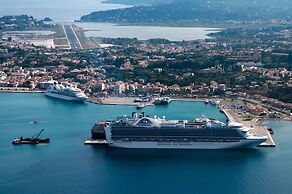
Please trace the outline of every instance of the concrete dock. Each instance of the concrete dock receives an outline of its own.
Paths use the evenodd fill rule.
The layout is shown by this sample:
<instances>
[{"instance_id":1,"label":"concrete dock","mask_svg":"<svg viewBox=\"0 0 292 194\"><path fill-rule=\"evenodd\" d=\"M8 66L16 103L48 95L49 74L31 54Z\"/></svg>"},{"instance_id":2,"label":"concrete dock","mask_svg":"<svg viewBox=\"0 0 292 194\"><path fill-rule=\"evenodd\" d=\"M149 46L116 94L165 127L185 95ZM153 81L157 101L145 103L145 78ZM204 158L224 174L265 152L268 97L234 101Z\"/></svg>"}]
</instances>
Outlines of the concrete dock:
<instances>
[{"instance_id":1,"label":"concrete dock","mask_svg":"<svg viewBox=\"0 0 292 194\"><path fill-rule=\"evenodd\" d=\"M275 147L276 145L271 135L266 126L265 126L260 122L259 122L256 120L248 121L244 121L239 117L237 115L235 111L231 109L228 108L222 104L221 103L221 108L229 120L231 122L235 122L242 123L245 127L249 128L252 133L258 135L267 136L268 138L266 141L259 145L261 147Z\"/></svg>"},{"instance_id":2,"label":"concrete dock","mask_svg":"<svg viewBox=\"0 0 292 194\"><path fill-rule=\"evenodd\" d=\"M139 102L135 102L133 101L137 98L131 97L122 97L124 98L118 97L109 97L107 98L102 98L98 99L94 98L89 98L88 102L96 104L113 105L119 105L132 106L136 106L142 103ZM145 106L153 106L154 99L152 99L152 100L148 102L144 102Z\"/></svg>"},{"instance_id":3,"label":"concrete dock","mask_svg":"<svg viewBox=\"0 0 292 194\"><path fill-rule=\"evenodd\" d=\"M109 143L104 139L100 139L92 140L94 139L89 139L85 141L84 144L87 145L106 145Z\"/></svg>"}]
</instances>

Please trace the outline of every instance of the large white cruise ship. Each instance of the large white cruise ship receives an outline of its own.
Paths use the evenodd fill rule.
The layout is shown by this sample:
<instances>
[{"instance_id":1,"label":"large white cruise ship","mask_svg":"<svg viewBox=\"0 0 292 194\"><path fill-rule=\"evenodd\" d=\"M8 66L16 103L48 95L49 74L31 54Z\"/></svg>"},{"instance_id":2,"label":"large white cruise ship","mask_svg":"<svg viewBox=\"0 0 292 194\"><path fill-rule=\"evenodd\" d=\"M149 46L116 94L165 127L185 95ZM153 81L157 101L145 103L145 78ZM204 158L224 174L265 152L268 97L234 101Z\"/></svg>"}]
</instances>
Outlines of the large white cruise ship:
<instances>
[{"instance_id":1,"label":"large white cruise ship","mask_svg":"<svg viewBox=\"0 0 292 194\"><path fill-rule=\"evenodd\" d=\"M88 99L86 95L80 89L73 87L65 86L61 84L56 83L54 84L49 86L45 93L45 95L51 97L60 99L65 100L77 102L84 102Z\"/></svg>"},{"instance_id":2,"label":"large white cruise ship","mask_svg":"<svg viewBox=\"0 0 292 194\"><path fill-rule=\"evenodd\" d=\"M170 120L160 119L156 117L152 118L148 116L133 114L132 118L123 118L110 122L104 123L105 136L109 146L113 147L130 148L177 149L226 149L249 148L255 147L267 140L267 136L258 136L253 134L240 123L233 123L225 124L217 120L206 118L205 117L193 120Z\"/></svg>"}]
</instances>

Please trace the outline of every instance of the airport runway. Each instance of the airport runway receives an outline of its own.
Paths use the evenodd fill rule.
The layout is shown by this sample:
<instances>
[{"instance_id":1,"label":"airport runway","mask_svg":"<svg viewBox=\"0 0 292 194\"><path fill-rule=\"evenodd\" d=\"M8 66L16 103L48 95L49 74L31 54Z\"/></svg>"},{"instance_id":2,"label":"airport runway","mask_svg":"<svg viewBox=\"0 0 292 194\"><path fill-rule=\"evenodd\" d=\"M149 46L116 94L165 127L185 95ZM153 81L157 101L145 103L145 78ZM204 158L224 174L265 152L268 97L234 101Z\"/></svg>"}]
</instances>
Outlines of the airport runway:
<instances>
[{"instance_id":1,"label":"airport runway","mask_svg":"<svg viewBox=\"0 0 292 194\"><path fill-rule=\"evenodd\" d=\"M78 39L78 38L75 33L71 25L63 25L66 36L70 45L71 49L82 49L82 47Z\"/></svg>"}]
</instances>

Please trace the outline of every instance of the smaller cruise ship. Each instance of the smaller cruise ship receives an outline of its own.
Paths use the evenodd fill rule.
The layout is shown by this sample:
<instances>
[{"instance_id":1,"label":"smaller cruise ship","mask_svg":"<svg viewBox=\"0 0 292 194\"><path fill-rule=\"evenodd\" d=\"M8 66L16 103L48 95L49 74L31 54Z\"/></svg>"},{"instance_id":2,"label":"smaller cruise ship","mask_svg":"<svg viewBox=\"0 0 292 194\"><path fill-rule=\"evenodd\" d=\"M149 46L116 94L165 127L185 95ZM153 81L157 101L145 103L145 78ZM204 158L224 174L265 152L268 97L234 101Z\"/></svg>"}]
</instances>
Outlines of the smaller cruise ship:
<instances>
[{"instance_id":1,"label":"smaller cruise ship","mask_svg":"<svg viewBox=\"0 0 292 194\"><path fill-rule=\"evenodd\" d=\"M62 85L64 84L55 83L54 84L49 86L45 93L46 96L55 98L69 101L85 103L84 102L89 98L84 94L85 93L78 88L69 86Z\"/></svg>"}]
</instances>

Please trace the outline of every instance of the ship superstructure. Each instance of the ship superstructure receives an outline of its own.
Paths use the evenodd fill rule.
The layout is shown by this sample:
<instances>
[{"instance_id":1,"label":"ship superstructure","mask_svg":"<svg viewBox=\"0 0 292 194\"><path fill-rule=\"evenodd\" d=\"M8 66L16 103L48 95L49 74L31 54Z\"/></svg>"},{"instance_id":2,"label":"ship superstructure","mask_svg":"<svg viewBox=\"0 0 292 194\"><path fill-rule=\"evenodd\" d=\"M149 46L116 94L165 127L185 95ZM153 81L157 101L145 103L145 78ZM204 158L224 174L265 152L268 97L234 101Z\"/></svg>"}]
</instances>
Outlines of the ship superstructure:
<instances>
[{"instance_id":1,"label":"ship superstructure","mask_svg":"<svg viewBox=\"0 0 292 194\"><path fill-rule=\"evenodd\" d=\"M84 102L88 99L86 95L78 88L57 83L53 83L55 84L49 86L45 93L46 96L52 97L65 100L77 102Z\"/></svg>"},{"instance_id":2,"label":"ship superstructure","mask_svg":"<svg viewBox=\"0 0 292 194\"><path fill-rule=\"evenodd\" d=\"M232 123L226 124L217 120L204 117L192 120L166 120L165 118L161 119L157 117L152 118L148 116L133 114L132 118L123 118L106 123L104 127L105 131L106 139L108 142L109 146L125 148L144 148L187 149L220 149L243 148L252 148L267 140L267 136L258 136L251 133L248 128L239 123Z\"/></svg>"}]
</instances>

